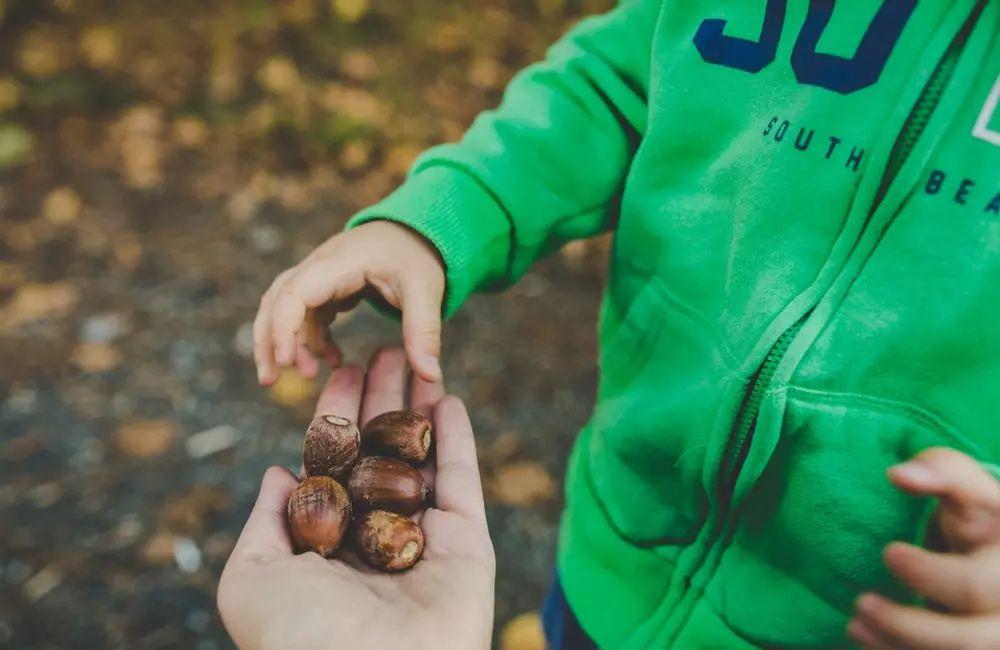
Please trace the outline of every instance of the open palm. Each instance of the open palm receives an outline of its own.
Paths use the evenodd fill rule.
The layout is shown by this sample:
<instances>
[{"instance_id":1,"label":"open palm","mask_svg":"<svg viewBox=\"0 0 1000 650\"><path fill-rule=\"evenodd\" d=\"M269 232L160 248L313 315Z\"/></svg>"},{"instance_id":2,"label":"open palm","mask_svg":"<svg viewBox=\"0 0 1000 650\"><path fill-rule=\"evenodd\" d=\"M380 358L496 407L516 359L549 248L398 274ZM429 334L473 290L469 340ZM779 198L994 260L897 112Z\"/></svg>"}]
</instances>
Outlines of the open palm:
<instances>
[{"instance_id":1,"label":"open palm","mask_svg":"<svg viewBox=\"0 0 1000 650\"><path fill-rule=\"evenodd\" d=\"M460 399L443 396L442 384L407 379L405 356L401 349L387 349L376 354L367 376L356 366L335 370L319 400L316 413L334 413L364 422L376 415L408 406L432 415L435 425L435 464L424 472L435 489L436 506L418 517L426 539L423 557L413 569L399 574L382 574L366 567L347 548L337 559L327 560L314 553L294 554L285 519L285 502L298 481L287 469L271 468L265 474L260 494L219 582L218 605L227 629L240 648L464 648L488 648L492 628L495 561L487 527L471 425Z\"/></svg>"}]
</instances>

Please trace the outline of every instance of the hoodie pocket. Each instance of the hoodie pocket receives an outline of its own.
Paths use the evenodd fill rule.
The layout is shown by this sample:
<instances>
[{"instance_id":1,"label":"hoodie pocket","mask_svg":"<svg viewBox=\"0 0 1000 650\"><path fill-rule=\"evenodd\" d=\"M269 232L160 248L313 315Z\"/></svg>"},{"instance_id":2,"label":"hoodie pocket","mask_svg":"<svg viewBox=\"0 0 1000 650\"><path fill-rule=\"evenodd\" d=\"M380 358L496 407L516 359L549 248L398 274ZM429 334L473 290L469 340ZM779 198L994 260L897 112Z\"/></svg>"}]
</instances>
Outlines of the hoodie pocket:
<instances>
[{"instance_id":1,"label":"hoodie pocket","mask_svg":"<svg viewBox=\"0 0 1000 650\"><path fill-rule=\"evenodd\" d=\"M587 449L591 480L595 493L613 527L625 539L639 545L680 544L692 538L707 514L707 496L701 483L708 436L717 413L721 382L729 375L728 356L713 328L696 312L677 300L655 277L639 291L620 324L602 348L598 403L589 426L591 431Z\"/></svg>"},{"instance_id":2,"label":"hoodie pocket","mask_svg":"<svg viewBox=\"0 0 1000 650\"><path fill-rule=\"evenodd\" d=\"M789 388L780 437L759 480L741 505L737 530L706 592L713 607L742 635L763 645L848 646L843 630L859 592L873 590L904 601L910 597L902 585L893 580L880 559L884 546L894 540L914 541L929 501L909 496L894 488L886 478L886 469L932 446L949 446L981 458L966 440L929 414L911 406L854 395L840 395Z\"/></svg>"}]
</instances>

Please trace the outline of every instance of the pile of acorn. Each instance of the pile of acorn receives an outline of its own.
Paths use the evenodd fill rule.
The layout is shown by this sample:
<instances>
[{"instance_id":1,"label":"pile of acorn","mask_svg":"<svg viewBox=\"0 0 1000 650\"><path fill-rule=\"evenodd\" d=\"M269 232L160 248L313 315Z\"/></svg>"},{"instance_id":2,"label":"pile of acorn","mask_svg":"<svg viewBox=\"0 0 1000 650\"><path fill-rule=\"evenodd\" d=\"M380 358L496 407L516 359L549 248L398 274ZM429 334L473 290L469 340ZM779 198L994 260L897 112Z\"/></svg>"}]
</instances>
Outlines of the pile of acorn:
<instances>
[{"instance_id":1,"label":"pile of acorn","mask_svg":"<svg viewBox=\"0 0 1000 650\"><path fill-rule=\"evenodd\" d=\"M332 556L350 533L360 555L376 568L386 571L403 571L414 565L423 553L424 539L420 526L409 517L430 504L430 490L417 467L426 461L432 442L432 422L415 411L392 411L375 417L360 431L350 419L335 415L319 415L311 423L306 434L303 449L303 464L306 477L291 494L288 503L288 517L292 538L300 551L313 551L325 557Z\"/></svg>"}]
</instances>

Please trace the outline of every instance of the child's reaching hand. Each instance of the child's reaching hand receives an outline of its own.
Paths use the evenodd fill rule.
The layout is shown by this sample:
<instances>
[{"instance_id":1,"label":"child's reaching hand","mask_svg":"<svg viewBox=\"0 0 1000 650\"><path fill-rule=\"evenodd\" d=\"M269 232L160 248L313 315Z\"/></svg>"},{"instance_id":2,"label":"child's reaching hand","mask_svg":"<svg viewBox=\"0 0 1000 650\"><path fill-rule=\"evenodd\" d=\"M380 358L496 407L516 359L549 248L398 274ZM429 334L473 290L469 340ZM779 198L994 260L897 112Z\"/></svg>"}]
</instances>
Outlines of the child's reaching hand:
<instances>
[{"instance_id":1,"label":"child's reaching hand","mask_svg":"<svg viewBox=\"0 0 1000 650\"><path fill-rule=\"evenodd\" d=\"M263 296L254 324L254 355L260 384L269 385L277 379L279 368L294 365L306 377L314 377L318 371L317 355L339 366L340 354L326 329L337 313L354 308L366 290L374 290L391 305L401 310L403 335L407 356L416 374L426 381L441 380L440 358L441 307L445 285L443 264L433 246L418 234L404 226L388 221L374 221L331 237L295 266L280 274Z\"/></svg>"},{"instance_id":2,"label":"child's reaching hand","mask_svg":"<svg viewBox=\"0 0 1000 650\"><path fill-rule=\"evenodd\" d=\"M889 477L897 487L916 495L937 497L939 501L930 533L933 551L898 541L886 547L884 557L887 567L902 581L936 607L936 611L900 605L875 594L863 594L858 601L858 613L849 626L851 637L867 649L923 649L1000 648L1000 483L976 461L965 454L946 448L933 448L923 452L910 461L890 469Z\"/></svg>"}]
</instances>

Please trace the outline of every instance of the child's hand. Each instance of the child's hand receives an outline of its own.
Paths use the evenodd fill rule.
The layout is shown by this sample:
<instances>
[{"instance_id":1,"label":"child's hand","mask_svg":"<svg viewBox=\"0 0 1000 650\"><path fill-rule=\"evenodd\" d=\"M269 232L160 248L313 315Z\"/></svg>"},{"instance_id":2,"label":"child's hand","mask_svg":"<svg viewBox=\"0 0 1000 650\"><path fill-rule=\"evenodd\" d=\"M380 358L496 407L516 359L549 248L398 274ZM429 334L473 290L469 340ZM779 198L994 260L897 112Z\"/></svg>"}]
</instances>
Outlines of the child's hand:
<instances>
[{"instance_id":1,"label":"child's hand","mask_svg":"<svg viewBox=\"0 0 1000 650\"><path fill-rule=\"evenodd\" d=\"M279 368L295 365L304 376L313 377L318 373L317 354L335 366L339 365L341 355L329 337L327 327L337 313L355 307L366 289L373 288L391 305L401 310L404 342L411 366L420 377L428 381L441 380L439 361L442 300L445 286L444 268L436 250L418 234L404 226L386 221L374 221L331 237L295 266L280 274L263 296L254 324L254 354L260 384L269 385L277 379Z\"/></svg>"},{"instance_id":2,"label":"child's hand","mask_svg":"<svg viewBox=\"0 0 1000 650\"><path fill-rule=\"evenodd\" d=\"M863 594L858 600L856 616L848 626L851 637L867 649L933 649L1000 648L1000 484L977 462L965 454L946 448L934 448L922 452L913 459L889 469L890 480L898 487L913 494L939 498L940 504L935 514L931 533L941 545L940 552L928 550L907 543L895 542L886 547L884 557L887 566L898 578L932 603L934 610L899 605L876 594Z\"/></svg>"}]
</instances>

